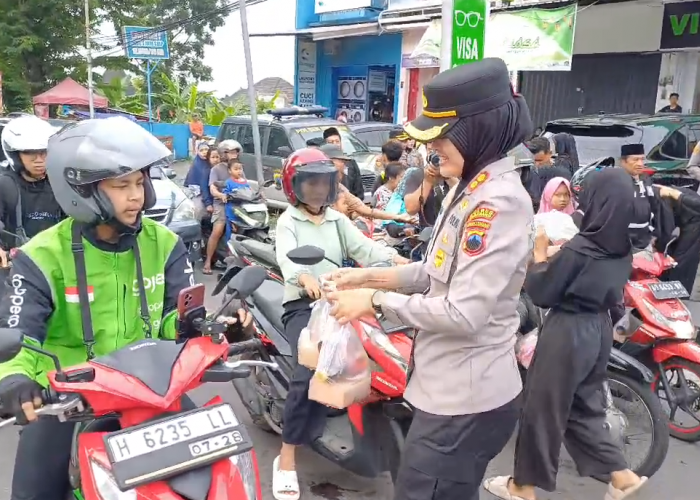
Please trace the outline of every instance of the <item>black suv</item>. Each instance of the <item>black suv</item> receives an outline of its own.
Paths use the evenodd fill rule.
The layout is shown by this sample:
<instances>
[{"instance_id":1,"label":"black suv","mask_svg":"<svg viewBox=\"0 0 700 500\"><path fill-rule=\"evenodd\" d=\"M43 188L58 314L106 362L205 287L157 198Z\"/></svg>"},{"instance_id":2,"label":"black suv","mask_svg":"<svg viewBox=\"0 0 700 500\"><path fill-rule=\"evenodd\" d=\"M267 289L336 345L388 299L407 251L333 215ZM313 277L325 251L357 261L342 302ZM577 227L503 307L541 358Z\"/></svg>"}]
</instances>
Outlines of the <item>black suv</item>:
<instances>
[{"instance_id":1,"label":"black suv","mask_svg":"<svg viewBox=\"0 0 700 500\"><path fill-rule=\"evenodd\" d=\"M370 151L363 141L356 137L346 124L323 116L327 109L320 107L304 108L292 107L272 110L265 114L257 115L261 141L264 181L272 180L280 172L286 158L294 151L305 147L308 140L322 137L327 128L334 127L341 133L343 151L356 161L361 170L366 202L371 196L371 189L376 178L375 165L377 154ZM238 141L243 149L240 156L246 177L253 188L257 188L257 178L254 153L251 116L234 116L225 119L220 128L216 139L217 143L230 139ZM283 193L273 186L263 190L269 204L272 208L283 209L287 206Z\"/></svg>"}]
</instances>

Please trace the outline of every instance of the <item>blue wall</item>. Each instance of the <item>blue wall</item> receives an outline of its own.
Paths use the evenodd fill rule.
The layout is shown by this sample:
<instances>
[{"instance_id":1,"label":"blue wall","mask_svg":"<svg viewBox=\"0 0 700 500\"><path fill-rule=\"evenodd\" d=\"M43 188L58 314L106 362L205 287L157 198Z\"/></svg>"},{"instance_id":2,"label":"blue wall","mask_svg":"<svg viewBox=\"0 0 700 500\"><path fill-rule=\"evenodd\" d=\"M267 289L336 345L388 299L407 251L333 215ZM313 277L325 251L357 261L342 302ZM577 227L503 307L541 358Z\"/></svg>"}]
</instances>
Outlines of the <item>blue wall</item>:
<instances>
[{"instance_id":1,"label":"blue wall","mask_svg":"<svg viewBox=\"0 0 700 500\"><path fill-rule=\"evenodd\" d=\"M309 27L310 25L318 23L320 20L320 16L315 13L315 0L296 0L296 29L304 29Z\"/></svg>"},{"instance_id":2,"label":"blue wall","mask_svg":"<svg viewBox=\"0 0 700 500\"><path fill-rule=\"evenodd\" d=\"M188 142L190 137L189 124L179 124L138 122L138 124L156 136L173 137L173 147L175 159L179 160L189 158ZM205 126L205 135L216 137L218 133L219 126Z\"/></svg>"},{"instance_id":3,"label":"blue wall","mask_svg":"<svg viewBox=\"0 0 700 500\"><path fill-rule=\"evenodd\" d=\"M368 76L369 66L380 66L395 65L395 96L400 95L400 77L402 45L402 35L399 33L376 36L349 37L339 39L340 46L335 55L326 55L323 46L323 42L317 42L317 59L316 98L317 104L335 110L337 98L337 76ZM398 117L398 98L394 100L394 117Z\"/></svg>"}]
</instances>

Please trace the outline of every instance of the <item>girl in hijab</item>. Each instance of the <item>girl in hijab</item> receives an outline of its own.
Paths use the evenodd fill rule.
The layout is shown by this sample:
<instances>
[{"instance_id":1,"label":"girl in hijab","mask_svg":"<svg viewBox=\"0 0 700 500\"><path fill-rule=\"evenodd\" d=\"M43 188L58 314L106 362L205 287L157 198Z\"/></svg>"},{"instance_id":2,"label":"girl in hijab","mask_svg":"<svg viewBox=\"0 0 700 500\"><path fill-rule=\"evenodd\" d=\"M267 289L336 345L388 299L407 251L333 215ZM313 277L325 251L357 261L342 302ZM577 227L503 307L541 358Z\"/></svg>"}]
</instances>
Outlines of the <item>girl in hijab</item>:
<instances>
[{"instance_id":1,"label":"girl in hijab","mask_svg":"<svg viewBox=\"0 0 700 500\"><path fill-rule=\"evenodd\" d=\"M541 198L538 213L546 213L552 211L558 211L569 215L573 214L575 210L569 181L561 177L555 177L548 182L545 187Z\"/></svg>"},{"instance_id":2,"label":"girl in hijab","mask_svg":"<svg viewBox=\"0 0 700 500\"><path fill-rule=\"evenodd\" d=\"M635 493L647 480L630 471L622 454L605 427L605 411L602 393L607 364L613 341L613 325L608 310L619 302L632 265L631 246L627 228L633 217L633 188L626 173L620 169L606 169L587 176L582 194L586 208L580 231L548 261L547 252L549 237L539 229L534 248L534 262L528 268L524 288L536 306L550 310L544 320L535 354L527 376L523 408L516 445L514 475L486 479L484 488L503 500L535 500L535 487L554 492L562 440L576 463L580 476L611 475L611 480L604 500L621 500Z\"/></svg>"},{"instance_id":3,"label":"girl in hijab","mask_svg":"<svg viewBox=\"0 0 700 500\"><path fill-rule=\"evenodd\" d=\"M442 72L423 88L424 113L405 126L406 133L422 142L431 142L439 157L439 176L459 180L445 198L423 261L391 269L368 268L333 272L330 276L340 290L326 295L334 305L332 313L342 323L381 312L390 323L406 325L417 330L412 357L408 364L407 386L404 396L414 410L395 480L395 500L476 500L488 463L501 452L513 433L520 411L521 380L514 352L515 336L520 320L516 310L529 256L533 215L531 199L521 182L519 167L507 153L530 136L533 127L525 99L513 93L506 65L501 59L488 58Z\"/></svg>"},{"instance_id":4,"label":"girl in hijab","mask_svg":"<svg viewBox=\"0 0 700 500\"><path fill-rule=\"evenodd\" d=\"M209 162L211 152L216 150L210 149L208 144L201 142L198 147L196 156L186 176L184 184L185 187L194 186L199 193L194 199L197 217L200 222L206 213L211 213L213 209L213 199L209 187L209 178L211 166Z\"/></svg>"}]
</instances>

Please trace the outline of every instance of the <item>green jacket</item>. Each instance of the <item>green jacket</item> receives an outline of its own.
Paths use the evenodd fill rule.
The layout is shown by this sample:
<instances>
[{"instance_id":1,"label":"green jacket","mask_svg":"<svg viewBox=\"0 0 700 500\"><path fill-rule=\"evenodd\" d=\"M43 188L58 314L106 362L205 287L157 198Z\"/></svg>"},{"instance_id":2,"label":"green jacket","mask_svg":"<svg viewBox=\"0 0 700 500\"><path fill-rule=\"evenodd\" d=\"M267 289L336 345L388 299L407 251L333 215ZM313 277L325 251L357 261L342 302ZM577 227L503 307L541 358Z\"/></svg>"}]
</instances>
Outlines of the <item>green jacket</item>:
<instances>
[{"instance_id":1,"label":"green jacket","mask_svg":"<svg viewBox=\"0 0 700 500\"><path fill-rule=\"evenodd\" d=\"M71 238L71 228L75 221L69 218L38 234L22 247L14 258L6 290L0 305L0 326L7 328L21 329L26 339L56 354L65 368L87 361L87 355L83 340L80 304L78 300L77 282ZM118 244L113 245L97 240L90 229L85 228L83 235L91 315L95 340L94 356L104 355L145 337L145 324L141 318L139 290L134 254L131 248L134 237L123 237ZM180 291L194 283L193 270L184 245L177 235L158 223L144 217L137 240L142 262L144 282L153 337L174 338L177 300ZM47 386L46 373L54 369L52 359L24 348L16 358L0 365L0 379L11 374L25 374Z\"/></svg>"}]
</instances>

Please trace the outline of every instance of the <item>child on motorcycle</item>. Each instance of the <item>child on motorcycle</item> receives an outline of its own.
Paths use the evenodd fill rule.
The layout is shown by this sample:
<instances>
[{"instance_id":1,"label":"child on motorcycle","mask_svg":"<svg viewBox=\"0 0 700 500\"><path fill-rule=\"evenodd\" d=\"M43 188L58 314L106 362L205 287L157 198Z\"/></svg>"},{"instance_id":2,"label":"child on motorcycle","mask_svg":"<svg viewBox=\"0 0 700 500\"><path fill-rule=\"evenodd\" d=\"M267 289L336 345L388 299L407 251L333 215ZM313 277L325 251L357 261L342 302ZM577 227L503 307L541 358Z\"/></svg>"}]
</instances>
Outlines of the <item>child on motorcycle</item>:
<instances>
[{"instance_id":1,"label":"child on motorcycle","mask_svg":"<svg viewBox=\"0 0 700 500\"><path fill-rule=\"evenodd\" d=\"M297 151L288 158L282 170L282 184L289 206L280 217L277 224L276 255L285 282L283 323L286 337L293 351L293 359L297 358L297 346L300 332L308 324L311 313L310 304L321 295L319 277L338 268L344 259L353 259L366 266L378 263L404 263L395 251L364 236L349 219L331 207L338 194L338 172L333 162L322 152L316 149L305 148ZM308 399L309 383L314 372L298 364L293 375L284 409L283 446L273 465L273 495L276 500L294 500L300 497L300 488L296 472L295 451L298 446L308 444L322 432L327 412L326 406ZM289 251L303 245L313 245L324 249L327 260L313 266L302 266L294 263L286 256Z\"/></svg>"}]
</instances>

